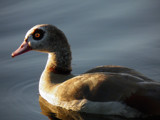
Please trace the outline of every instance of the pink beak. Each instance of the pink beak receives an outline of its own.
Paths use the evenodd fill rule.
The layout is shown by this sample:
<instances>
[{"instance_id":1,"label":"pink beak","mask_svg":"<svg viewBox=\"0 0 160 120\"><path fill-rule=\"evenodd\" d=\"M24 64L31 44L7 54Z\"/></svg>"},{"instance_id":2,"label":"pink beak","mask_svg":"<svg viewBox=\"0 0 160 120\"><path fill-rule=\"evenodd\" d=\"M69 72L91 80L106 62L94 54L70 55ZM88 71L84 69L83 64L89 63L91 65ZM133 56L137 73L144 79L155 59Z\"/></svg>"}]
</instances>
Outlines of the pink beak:
<instances>
[{"instance_id":1,"label":"pink beak","mask_svg":"<svg viewBox=\"0 0 160 120\"><path fill-rule=\"evenodd\" d=\"M32 49L27 42L28 41L24 41L17 50L13 52L11 56L14 57L22 54L31 50L32 50Z\"/></svg>"}]
</instances>

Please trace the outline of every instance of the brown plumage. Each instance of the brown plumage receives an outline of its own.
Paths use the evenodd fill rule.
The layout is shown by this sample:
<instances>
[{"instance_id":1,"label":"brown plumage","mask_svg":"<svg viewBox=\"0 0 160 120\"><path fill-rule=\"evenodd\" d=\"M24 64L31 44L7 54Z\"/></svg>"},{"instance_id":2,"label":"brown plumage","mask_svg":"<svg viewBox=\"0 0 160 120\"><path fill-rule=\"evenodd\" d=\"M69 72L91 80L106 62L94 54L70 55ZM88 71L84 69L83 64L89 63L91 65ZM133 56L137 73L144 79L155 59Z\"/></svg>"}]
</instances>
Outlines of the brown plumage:
<instances>
[{"instance_id":1,"label":"brown plumage","mask_svg":"<svg viewBox=\"0 0 160 120\"><path fill-rule=\"evenodd\" d=\"M21 47L16 50L12 55L13 57L21 54L30 50L45 52L49 54L48 60L45 69L42 74L39 84L39 89L40 95L50 103L54 105L77 111L114 115L120 115L128 117L135 117L143 114L154 115L160 115L160 83L152 80L139 73L135 70L120 66L102 66L94 68L81 75L75 76L71 74L71 52L70 47L66 38L63 32L56 27L51 25L45 24L35 26L26 33L25 39ZM37 33L38 30L41 33ZM41 38L35 38L39 36Z\"/></svg>"}]
</instances>

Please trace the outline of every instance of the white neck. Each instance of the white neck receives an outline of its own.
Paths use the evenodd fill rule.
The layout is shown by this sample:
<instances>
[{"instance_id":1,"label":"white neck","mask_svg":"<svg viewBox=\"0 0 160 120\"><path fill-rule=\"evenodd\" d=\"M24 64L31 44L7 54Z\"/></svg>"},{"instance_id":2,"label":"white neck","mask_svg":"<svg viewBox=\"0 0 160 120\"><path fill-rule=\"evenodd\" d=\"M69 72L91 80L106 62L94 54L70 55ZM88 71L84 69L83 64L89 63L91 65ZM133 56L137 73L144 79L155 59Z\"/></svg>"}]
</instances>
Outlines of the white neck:
<instances>
[{"instance_id":1,"label":"white neck","mask_svg":"<svg viewBox=\"0 0 160 120\"><path fill-rule=\"evenodd\" d=\"M74 77L73 76L70 72L71 71L71 67L70 63L71 61L69 56L62 58L67 58L66 60L60 60L60 55L58 54L53 53L49 53L48 58L48 60L45 68L41 76L39 84L39 91L50 91L50 88L55 88L52 86L55 86L69 79L70 78ZM70 71L66 74L62 72L65 72L66 71ZM67 59L69 60L68 62ZM58 73L59 72L61 73Z\"/></svg>"}]
</instances>

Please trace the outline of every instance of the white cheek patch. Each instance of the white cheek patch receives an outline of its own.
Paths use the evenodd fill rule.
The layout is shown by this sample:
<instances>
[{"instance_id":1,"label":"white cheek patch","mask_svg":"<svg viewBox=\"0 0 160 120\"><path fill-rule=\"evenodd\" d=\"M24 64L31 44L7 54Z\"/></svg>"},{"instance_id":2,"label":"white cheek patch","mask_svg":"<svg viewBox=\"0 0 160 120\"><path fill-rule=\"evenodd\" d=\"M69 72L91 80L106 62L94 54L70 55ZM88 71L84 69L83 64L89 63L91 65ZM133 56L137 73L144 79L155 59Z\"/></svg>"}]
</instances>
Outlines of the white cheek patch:
<instances>
[{"instance_id":1,"label":"white cheek patch","mask_svg":"<svg viewBox=\"0 0 160 120\"><path fill-rule=\"evenodd\" d=\"M28 35L27 41L30 42L34 42L34 40L31 34L29 37Z\"/></svg>"},{"instance_id":2,"label":"white cheek patch","mask_svg":"<svg viewBox=\"0 0 160 120\"><path fill-rule=\"evenodd\" d=\"M43 45L45 45L47 41L46 40L47 35L46 31L42 39L38 40L35 40L32 35L34 32L36 28L33 28L29 30L26 34L25 38L32 49L35 50L43 49ZM38 29L41 29L45 31L43 27L38 27Z\"/></svg>"}]
</instances>

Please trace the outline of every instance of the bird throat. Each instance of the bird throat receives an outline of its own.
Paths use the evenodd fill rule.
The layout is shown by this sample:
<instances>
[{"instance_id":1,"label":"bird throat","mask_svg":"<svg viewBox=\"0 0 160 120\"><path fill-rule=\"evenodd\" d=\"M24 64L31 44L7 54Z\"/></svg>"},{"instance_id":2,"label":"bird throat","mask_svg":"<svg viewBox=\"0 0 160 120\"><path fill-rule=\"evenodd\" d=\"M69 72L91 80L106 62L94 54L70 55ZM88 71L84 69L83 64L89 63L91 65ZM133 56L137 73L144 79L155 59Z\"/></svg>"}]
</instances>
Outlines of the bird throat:
<instances>
[{"instance_id":1,"label":"bird throat","mask_svg":"<svg viewBox=\"0 0 160 120\"><path fill-rule=\"evenodd\" d=\"M71 67L70 62L71 64L71 60L70 56L61 57L65 55L60 55L53 53L49 53L48 58L47 64L46 67L47 71L52 72L56 74L58 74L67 75L71 73Z\"/></svg>"},{"instance_id":2,"label":"bird throat","mask_svg":"<svg viewBox=\"0 0 160 120\"><path fill-rule=\"evenodd\" d=\"M60 74L67 75L71 73L71 70L65 69L58 67L54 66L56 67L51 67L50 66L49 71L55 73L56 74Z\"/></svg>"}]
</instances>

